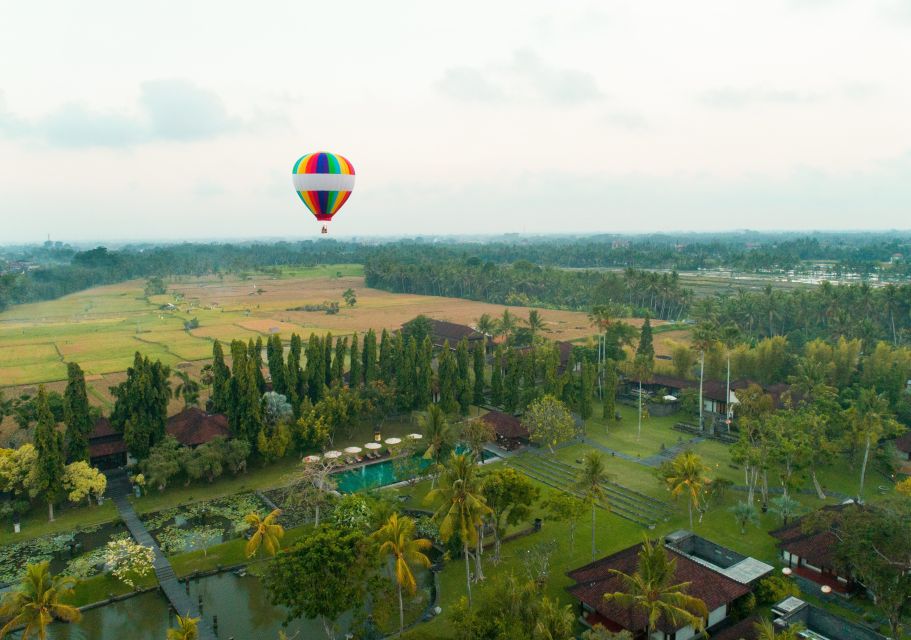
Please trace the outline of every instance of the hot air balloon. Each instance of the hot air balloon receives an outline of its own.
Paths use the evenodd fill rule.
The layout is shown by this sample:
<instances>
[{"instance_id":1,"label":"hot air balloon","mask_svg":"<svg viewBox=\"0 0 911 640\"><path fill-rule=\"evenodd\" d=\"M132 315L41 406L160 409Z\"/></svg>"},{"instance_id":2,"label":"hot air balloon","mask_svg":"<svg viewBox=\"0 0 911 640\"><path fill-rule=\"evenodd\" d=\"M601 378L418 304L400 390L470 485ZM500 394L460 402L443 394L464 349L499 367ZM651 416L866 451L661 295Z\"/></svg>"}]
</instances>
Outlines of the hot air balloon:
<instances>
[{"instance_id":1,"label":"hot air balloon","mask_svg":"<svg viewBox=\"0 0 911 640\"><path fill-rule=\"evenodd\" d=\"M301 200L322 224L321 233L328 234L328 227L333 217L345 203L353 190L355 181L355 172L352 164L343 156L326 152L317 152L302 156L293 164L292 173L294 188Z\"/></svg>"}]
</instances>

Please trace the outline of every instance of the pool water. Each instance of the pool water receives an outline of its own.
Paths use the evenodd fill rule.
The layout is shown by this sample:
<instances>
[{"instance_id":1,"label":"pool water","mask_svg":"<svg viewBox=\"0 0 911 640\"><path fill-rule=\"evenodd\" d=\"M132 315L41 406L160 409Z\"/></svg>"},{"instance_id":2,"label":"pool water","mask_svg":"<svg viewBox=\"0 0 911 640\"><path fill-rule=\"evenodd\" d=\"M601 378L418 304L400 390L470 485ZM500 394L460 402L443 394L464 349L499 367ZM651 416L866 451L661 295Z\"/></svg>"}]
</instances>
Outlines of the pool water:
<instances>
[{"instance_id":1,"label":"pool water","mask_svg":"<svg viewBox=\"0 0 911 640\"><path fill-rule=\"evenodd\" d=\"M335 478L339 492L351 493L366 489L376 488L396 483L411 478L405 477L401 478L397 477L392 459L336 473ZM419 467L422 471L432 463L419 454L414 457L418 460ZM498 456L485 450L482 454L482 460L487 460Z\"/></svg>"}]
</instances>

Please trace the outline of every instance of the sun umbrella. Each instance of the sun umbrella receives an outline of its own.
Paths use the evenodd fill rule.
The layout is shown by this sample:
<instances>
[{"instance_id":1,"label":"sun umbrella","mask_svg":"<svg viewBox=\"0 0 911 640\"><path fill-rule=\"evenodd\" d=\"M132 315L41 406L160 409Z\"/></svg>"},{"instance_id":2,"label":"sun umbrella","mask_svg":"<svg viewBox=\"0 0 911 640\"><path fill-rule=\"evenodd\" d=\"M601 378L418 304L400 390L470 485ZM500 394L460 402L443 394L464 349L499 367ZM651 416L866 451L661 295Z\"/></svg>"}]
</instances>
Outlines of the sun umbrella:
<instances>
[{"instance_id":1,"label":"sun umbrella","mask_svg":"<svg viewBox=\"0 0 911 640\"><path fill-rule=\"evenodd\" d=\"M350 454L357 454L361 452L362 451L361 447L353 446L349 446L344 449L344 452Z\"/></svg>"},{"instance_id":2,"label":"sun umbrella","mask_svg":"<svg viewBox=\"0 0 911 640\"><path fill-rule=\"evenodd\" d=\"M342 453L342 452L336 450L332 450L324 453L324 457L328 459L335 459L341 457Z\"/></svg>"},{"instance_id":3,"label":"sun umbrella","mask_svg":"<svg viewBox=\"0 0 911 640\"><path fill-rule=\"evenodd\" d=\"M407 435L408 438L414 440L419 440L423 438L422 434L416 433L412 433Z\"/></svg>"},{"instance_id":4,"label":"sun umbrella","mask_svg":"<svg viewBox=\"0 0 911 640\"><path fill-rule=\"evenodd\" d=\"M320 456L315 454L313 455L309 455L303 458L304 462L308 463L312 463L320 460Z\"/></svg>"},{"instance_id":5,"label":"sun umbrella","mask_svg":"<svg viewBox=\"0 0 911 640\"><path fill-rule=\"evenodd\" d=\"M671 395L666 395L662 398L666 401L677 401L677 399L675 396Z\"/></svg>"},{"instance_id":6,"label":"sun umbrella","mask_svg":"<svg viewBox=\"0 0 911 640\"><path fill-rule=\"evenodd\" d=\"M396 437L392 437L385 440L385 443L389 445L396 445L400 443L401 443L401 439Z\"/></svg>"},{"instance_id":7,"label":"sun umbrella","mask_svg":"<svg viewBox=\"0 0 911 640\"><path fill-rule=\"evenodd\" d=\"M365 448L372 450L374 450L382 448L381 444L377 442L369 442L364 445Z\"/></svg>"}]
</instances>

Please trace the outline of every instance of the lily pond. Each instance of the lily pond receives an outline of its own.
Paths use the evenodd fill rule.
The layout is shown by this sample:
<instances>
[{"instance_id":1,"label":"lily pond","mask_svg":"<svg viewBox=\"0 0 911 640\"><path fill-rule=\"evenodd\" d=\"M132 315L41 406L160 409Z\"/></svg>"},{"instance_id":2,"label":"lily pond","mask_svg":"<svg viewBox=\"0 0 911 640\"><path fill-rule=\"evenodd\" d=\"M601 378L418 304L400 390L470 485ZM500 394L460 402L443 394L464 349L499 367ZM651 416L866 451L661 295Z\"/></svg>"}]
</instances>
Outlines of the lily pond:
<instances>
[{"instance_id":1,"label":"lily pond","mask_svg":"<svg viewBox=\"0 0 911 640\"><path fill-rule=\"evenodd\" d=\"M105 547L108 541L130 537L124 524L118 521L73 531L40 537L10 544L0 547L0 585L7 585L17 582L24 572L26 565L49 561L51 570L55 575L60 573L78 578L86 578L99 574L103 569Z\"/></svg>"},{"instance_id":2,"label":"lily pond","mask_svg":"<svg viewBox=\"0 0 911 640\"><path fill-rule=\"evenodd\" d=\"M282 627L286 609L269 604L267 593L259 578L252 575L237 575L231 571L190 581L188 594L195 601L202 596L204 618L210 622L218 621L217 637L221 640L277 639L279 630L284 629L289 637L306 638L326 637L319 621L299 618ZM174 619L166 600L156 590L125 600L86 611L80 623L70 625L55 623L49 629L48 639L53 640L87 640L101 638L128 638L132 640L161 640ZM433 578L429 571L423 570L416 574L419 587L412 609L415 616L419 616L430 600ZM343 615L339 622L340 632L344 633L351 620L351 613Z\"/></svg>"},{"instance_id":3,"label":"lily pond","mask_svg":"<svg viewBox=\"0 0 911 640\"><path fill-rule=\"evenodd\" d=\"M164 553L170 555L206 548L242 536L248 527L244 521L244 516L250 512L267 513L271 510L259 497L252 493L245 493L219 499L192 504L143 515L142 520Z\"/></svg>"}]
</instances>

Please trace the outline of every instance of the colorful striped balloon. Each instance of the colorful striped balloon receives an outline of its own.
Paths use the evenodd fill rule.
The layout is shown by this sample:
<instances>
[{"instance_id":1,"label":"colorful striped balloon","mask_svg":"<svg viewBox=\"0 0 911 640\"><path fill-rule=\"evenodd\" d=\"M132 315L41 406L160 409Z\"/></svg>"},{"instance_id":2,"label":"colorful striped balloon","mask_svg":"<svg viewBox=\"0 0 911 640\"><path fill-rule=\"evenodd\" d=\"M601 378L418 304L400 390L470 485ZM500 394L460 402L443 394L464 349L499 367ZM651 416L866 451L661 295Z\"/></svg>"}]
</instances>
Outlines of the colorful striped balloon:
<instances>
[{"instance_id":1,"label":"colorful striped balloon","mask_svg":"<svg viewBox=\"0 0 911 640\"><path fill-rule=\"evenodd\" d=\"M348 199L354 187L355 173L353 166L347 159L340 155L324 152L318 152L302 156L293 166L292 173L293 184L301 200L310 210L318 221L328 223ZM325 224L322 233L326 232Z\"/></svg>"}]
</instances>

